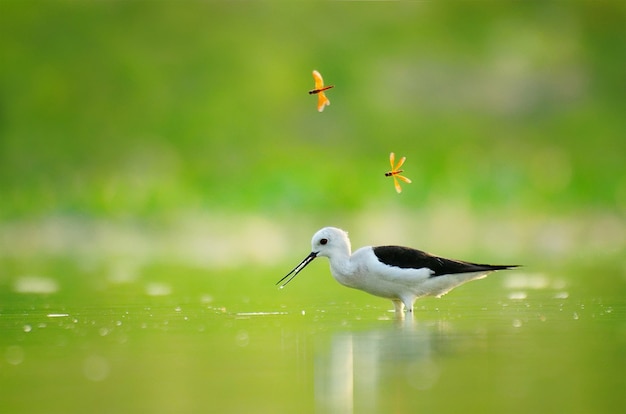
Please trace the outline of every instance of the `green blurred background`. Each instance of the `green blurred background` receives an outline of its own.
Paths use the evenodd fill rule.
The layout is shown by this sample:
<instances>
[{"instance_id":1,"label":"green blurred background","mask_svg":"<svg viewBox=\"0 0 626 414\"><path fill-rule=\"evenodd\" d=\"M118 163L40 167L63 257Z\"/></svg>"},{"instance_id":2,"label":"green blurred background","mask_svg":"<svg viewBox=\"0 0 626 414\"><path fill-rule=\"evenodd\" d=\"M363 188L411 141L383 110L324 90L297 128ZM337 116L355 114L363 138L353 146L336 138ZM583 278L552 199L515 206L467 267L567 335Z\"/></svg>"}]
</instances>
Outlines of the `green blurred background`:
<instances>
[{"instance_id":1,"label":"green blurred background","mask_svg":"<svg viewBox=\"0 0 626 414\"><path fill-rule=\"evenodd\" d=\"M232 251L245 239L274 232L284 255L297 239L306 251L309 237L320 225L336 225L361 232L359 242L409 242L433 249L458 244L461 252L485 242L482 230L497 223L486 235L505 234L516 254L527 248L534 254L559 243L539 241L548 221L561 228L560 238L592 244L598 252L625 248L623 218L626 211L626 128L624 24L626 9L622 1L522 2L474 1L428 2L231 2L211 1L159 2L2 1L0 17L0 219L3 249L25 251L33 248L32 228L51 228L57 242L43 241L37 246L56 251L58 239L70 240L73 230L94 234L93 221L104 220L104 228L133 228L153 242L155 232L189 240L189 230L199 229L231 239ZM385 176L390 151L407 157L405 172L413 181L399 197ZM320 69L328 84L338 85L328 93L332 103L323 114L315 111L315 98L306 94L312 85L311 69ZM203 247L191 240L199 255ZM81 246L67 242L68 251ZM250 252L256 261L262 253Z\"/></svg>"},{"instance_id":2,"label":"green blurred background","mask_svg":"<svg viewBox=\"0 0 626 414\"><path fill-rule=\"evenodd\" d=\"M1 1L0 6L0 247L13 273L29 273L34 260L59 256L106 262L115 257L143 266L162 261L211 268L282 265L307 252L310 235L321 226L336 225L350 231L355 244L405 243L443 254L546 266L555 265L554 260L592 267L599 257L619 257L626 249L626 167L625 7L622 1L592 2L290 2L142 1ZM404 174L413 180L398 196L390 179L383 177L391 150L407 158ZM322 114L315 111L316 99L306 94L313 84L311 69L318 69L335 88L327 92L332 104ZM610 261L624 274L624 260Z\"/></svg>"},{"instance_id":3,"label":"green blurred background","mask_svg":"<svg viewBox=\"0 0 626 414\"><path fill-rule=\"evenodd\" d=\"M0 76L0 162L1 220L11 220L52 215L79 215L91 217L154 217L182 210L288 213L323 215L398 204L418 209L436 202L466 205L475 210L494 209L546 210L556 214L594 210L622 213L626 210L624 32L624 2L296 2L150 2L2 1L0 19L2 61ZM406 173L415 182L398 198L383 176L391 150L408 157ZM327 93L333 104L322 114L315 112L315 99L306 94L312 85L311 69L318 69L336 88Z\"/></svg>"}]
</instances>

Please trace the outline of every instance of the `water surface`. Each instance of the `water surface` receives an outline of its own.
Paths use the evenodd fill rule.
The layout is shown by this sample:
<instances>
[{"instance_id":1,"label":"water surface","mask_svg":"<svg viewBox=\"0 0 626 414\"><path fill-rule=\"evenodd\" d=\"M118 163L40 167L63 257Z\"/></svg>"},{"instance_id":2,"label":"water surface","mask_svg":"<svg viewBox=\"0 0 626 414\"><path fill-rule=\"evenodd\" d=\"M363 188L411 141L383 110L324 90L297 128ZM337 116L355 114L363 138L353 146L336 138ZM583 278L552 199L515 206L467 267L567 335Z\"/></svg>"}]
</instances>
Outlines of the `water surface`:
<instances>
[{"instance_id":1,"label":"water surface","mask_svg":"<svg viewBox=\"0 0 626 414\"><path fill-rule=\"evenodd\" d=\"M247 283L253 291L235 292L224 283L195 281L193 274L181 274L177 281L81 282L77 274L66 280L32 276L4 280L0 313L0 388L2 413L213 412L309 412L313 413L442 412L566 412L570 413L619 412L626 408L626 355L626 302L619 291L591 295L570 285L563 276L511 273L463 286L441 299L428 298L417 302L415 319L397 320L389 302L322 281L324 290L306 293L306 281L281 291L262 283L266 275ZM225 278L236 277L237 271L220 275ZM66 281L75 280L77 292Z\"/></svg>"}]
</instances>

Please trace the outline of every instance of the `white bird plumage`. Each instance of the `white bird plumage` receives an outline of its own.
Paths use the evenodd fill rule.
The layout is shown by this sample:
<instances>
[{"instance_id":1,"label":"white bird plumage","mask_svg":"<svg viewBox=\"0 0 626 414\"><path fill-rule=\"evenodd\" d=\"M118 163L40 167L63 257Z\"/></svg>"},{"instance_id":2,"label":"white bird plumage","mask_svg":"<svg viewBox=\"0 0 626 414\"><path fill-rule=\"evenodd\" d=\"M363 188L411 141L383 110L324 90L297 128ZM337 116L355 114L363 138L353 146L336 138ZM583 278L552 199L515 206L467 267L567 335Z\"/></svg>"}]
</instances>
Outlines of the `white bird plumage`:
<instances>
[{"instance_id":1,"label":"white bird plumage","mask_svg":"<svg viewBox=\"0 0 626 414\"><path fill-rule=\"evenodd\" d=\"M469 281L485 277L489 272L517 267L516 265L486 265L442 258L412 248L397 246L362 247L351 254L351 244L346 232L336 227L325 227L315 233L312 239L312 252L297 266L277 283L278 285L286 279L281 288L291 281L296 275L314 259L321 256L329 258L331 274L341 285L361 290L374 295L392 300L396 313L400 313L405 307L407 312L413 312L413 305L416 299L425 296L441 296L458 286Z\"/></svg>"}]
</instances>

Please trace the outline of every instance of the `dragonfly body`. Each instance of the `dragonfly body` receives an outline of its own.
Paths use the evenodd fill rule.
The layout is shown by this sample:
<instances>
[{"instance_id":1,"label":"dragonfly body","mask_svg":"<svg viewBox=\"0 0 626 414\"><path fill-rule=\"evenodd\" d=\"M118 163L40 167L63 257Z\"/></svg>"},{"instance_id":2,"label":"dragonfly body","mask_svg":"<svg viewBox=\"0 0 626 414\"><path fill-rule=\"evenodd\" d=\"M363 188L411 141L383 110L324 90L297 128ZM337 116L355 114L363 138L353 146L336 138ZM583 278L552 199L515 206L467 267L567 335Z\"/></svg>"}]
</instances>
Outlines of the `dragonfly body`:
<instances>
[{"instance_id":1,"label":"dragonfly body","mask_svg":"<svg viewBox=\"0 0 626 414\"><path fill-rule=\"evenodd\" d=\"M385 173L385 176L388 177L400 174L401 173L405 171L403 170L398 170L396 171L390 171Z\"/></svg>"},{"instance_id":2,"label":"dragonfly body","mask_svg":"<svg viewBox=\"0 0 626 414\"><path fill-rule=\"evenodd\" d=\"M335 86L333 85L329 85L331 86L326 86L322 88L318 89L314 89L309 91L308 93L311 94L319 94L319 93L332 88Z\"/></svg>"}]
</instances>

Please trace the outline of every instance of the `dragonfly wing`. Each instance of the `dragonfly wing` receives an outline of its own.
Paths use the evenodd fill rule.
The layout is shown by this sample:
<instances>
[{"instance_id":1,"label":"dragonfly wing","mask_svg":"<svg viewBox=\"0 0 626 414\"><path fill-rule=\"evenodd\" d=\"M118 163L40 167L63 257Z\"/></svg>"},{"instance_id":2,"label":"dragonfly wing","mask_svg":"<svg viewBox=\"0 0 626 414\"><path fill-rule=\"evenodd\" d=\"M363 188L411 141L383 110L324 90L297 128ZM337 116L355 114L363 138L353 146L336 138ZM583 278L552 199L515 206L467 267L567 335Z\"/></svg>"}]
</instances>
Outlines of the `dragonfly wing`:
<instances>
[{"instance_id":1,"label":"dragonfly wing","mask_svg":"<svg viewBox=\"0 0 626 414\"><path fill-rule=\"evenodd\" d=\"M395 153L393 152L391 152L389 158L391 167L391 171L392 173L395 169L394 165L395 159Z\"/></svg>"},{"instance_id":2,"label":"dragonfly wing","mask_svg":"<svg viewBox=\"0 0 626 414\"><path fill-rule=\"evenodd\" d=\"M406 159L406 157L402 157L399 161L395 168L395 170L399 170L400 168L404 163Z\"/></svg>"},{"instance_id":3,"label":"dragonfly wing","mask_svg":"<svg viewBox=\"0 0 626 414\"><path fill-rule=\"evenodd\" d=\"M318 95L318 103L317 108L318 112L322 112L323 111L325 106L330 105L330 102L323 92L319 92Z\"/></svg>"},{"instance_id":4,"label":"dragonfly wing","mask_svg":"<svg viewBox=\"0 0 626 414\"><path fill-rule=\"evenodd\" d=\"M401 175L397 175L394 177L396 177L401 180L405 182L406 183L411 183L412 181L408 178Z\"/></svg>"},{"instance_id":5,"label":"dragonfly wing","mask_svg":"<svg viewBox=\"0 0 626 414\"><path fill-rule=\"evenodd\" d=\"M400 184L397 179L396 177L398 176L394 175L393 177L394 183L395 188L397 193L401 193L402 190Z\"/></svg>"},{"instance_id":6,"label":"dragonfly wing","mask_svg":"<svg viewBox=\"0 0 626 414\"><path fill-rule=\"evenodd\" d=\"M317 70L313 70L312 74L315 82L315 90L323 88L324 84L323 79L321 75Z\"/></svg>"}]
</instances>

